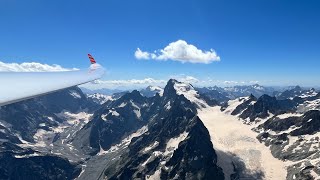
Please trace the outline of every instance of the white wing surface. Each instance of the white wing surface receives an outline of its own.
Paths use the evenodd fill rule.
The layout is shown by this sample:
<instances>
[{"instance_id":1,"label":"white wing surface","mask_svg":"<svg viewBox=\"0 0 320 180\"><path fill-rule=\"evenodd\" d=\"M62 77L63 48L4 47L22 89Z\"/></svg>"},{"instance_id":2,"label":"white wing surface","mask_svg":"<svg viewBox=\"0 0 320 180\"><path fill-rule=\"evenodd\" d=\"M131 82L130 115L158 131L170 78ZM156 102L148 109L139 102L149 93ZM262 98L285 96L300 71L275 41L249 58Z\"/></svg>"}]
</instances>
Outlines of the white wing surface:
<instances>
[{"instance_id":1,"label":"white wing surface","mask_svg":"<svg viewBox=\"0 0 320 180\"><path fill-rule=\"evenodd\" d=\"M28 99L63 89L82 84L98 79L103 75L105 71L103 67L98 64L97 65L94 61L91 65L89 69L85 70L72 71L60 72L0 72L0 106L2 106L16 102Z\"/></svg>"}]
</instances>

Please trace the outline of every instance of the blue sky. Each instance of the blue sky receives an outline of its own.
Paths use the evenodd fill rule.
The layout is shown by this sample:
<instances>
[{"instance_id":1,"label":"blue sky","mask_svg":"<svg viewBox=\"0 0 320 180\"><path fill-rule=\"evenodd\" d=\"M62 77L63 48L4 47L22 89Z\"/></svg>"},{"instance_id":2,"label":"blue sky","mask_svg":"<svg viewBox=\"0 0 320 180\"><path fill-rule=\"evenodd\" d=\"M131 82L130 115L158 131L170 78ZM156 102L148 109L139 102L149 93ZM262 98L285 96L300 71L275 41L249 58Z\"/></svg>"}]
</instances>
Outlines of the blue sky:
<instances>
[{"instance_id":1,"label":"blue sky","mask_svg":"<svg viewBox=\"0 0 320 180\"><path fill-rule=\"evenodd\" d=\"M295 85L318 86L320 82L319 76L320 58L320 2L315 0L306 1L290 0L248 0L242 1L210 0L163 0L155 1L145 0L129 1L118 0L92 1L58 0L53 1L31 0L27 1L17 0L0 0L0 20L2 24L0 30L0 61L7 63L38 62L44 64L57 64L67 68L84 68L88 66L87 53L91 53L99 63L106 67L108 72L102 80L123 80L151 78L165 80L172 77L192 76L204 82L210 79L210 84L222 85L227 81L250 83L255 80L264 85ZM151 53L155 50L161 49L178 40L183 40L204 51L215 50L221 61L206 64L174 61L148 60L138 60L134 54L137 48Z\"/></svg>"}]
</instances>

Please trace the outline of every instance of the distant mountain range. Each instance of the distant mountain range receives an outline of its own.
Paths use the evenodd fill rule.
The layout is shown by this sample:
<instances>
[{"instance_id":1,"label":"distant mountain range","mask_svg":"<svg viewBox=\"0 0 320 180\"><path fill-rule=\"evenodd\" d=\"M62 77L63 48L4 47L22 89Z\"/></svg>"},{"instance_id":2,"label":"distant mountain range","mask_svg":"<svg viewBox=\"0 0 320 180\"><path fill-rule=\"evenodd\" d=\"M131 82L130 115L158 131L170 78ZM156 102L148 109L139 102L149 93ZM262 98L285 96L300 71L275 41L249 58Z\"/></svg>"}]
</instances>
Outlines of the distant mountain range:
<instances>
[{"instance_id":1,"label":"distant mountain range","mask_svg":"<svg viewBox=\"0 0 320 180\"><path fill-rule=\"evenodd\" d=\"M75 87L18 103L1 107L0 112L0 179L244 179L272 179L283 176L287 179L317 179L320 175L320 143L319 139L320 127L320 94L314 89L304 89L299 86L283 90L257 85L226 87L194 87L190 84L171 79L164 88L154 86L150 86L145 89L128 92L117 91L91 92ZM280 164L286 168L282 171L273 168ZM240 128L236 132L224 128ZM235 124L233 127L225 125L228 123ZM258 149L248 149L249 146ZM255 161L249 160L256 157Z\"/></svg>"},{"instance_id":2,"label":"distant mountain range","mask_svg":"<svg viewBox=\"0 0 320 180\"><path fill-rule=\"evenodd\" d=\"M311 90L313 92L319 92L314 88L308 88L297 86L278 87L272 86L262 86L258 84L251 85L241 85L225 87L211 86L213 87L194 87L199 93L204 94L212 99L218 100L220 102L225 102L229 100L237 98L242 97L250 96L250 94L254 95L255 97L259 97L265 94L270 96L274 96L280 99L285 99L290 97L294 97L299 94L303 94L303 92L307 92ZM93 94L112 95L119 93L125 93L130 91L125 90L115 89L104 89L90 90L85 88L81 88L84 93L91 95ZM158 93L161 95L163 92L164 88L157 86L149 86L144 89L139 89L139 92L143 95L147 97L151 97Z\"/></svg>"}]
</instances>

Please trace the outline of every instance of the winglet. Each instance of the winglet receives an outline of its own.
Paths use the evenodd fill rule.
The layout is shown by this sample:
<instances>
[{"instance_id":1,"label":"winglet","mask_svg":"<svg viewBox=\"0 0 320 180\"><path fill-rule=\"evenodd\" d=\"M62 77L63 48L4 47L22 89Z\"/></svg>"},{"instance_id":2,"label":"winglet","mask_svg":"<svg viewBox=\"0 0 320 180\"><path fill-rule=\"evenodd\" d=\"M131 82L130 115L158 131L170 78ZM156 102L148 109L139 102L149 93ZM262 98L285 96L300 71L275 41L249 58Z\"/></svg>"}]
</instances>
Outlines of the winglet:
<instances>
[{"instance_id":1,"label":"winglet","mask_svg":"<svg viewBox=\"0 0 320 180\"><path fill-rule=\"evenodd\" d=\"M88 55L89 59L91 63L91 64L95 64L96 62L94 58L89 54Z\"/></svg>"}]
</instances>

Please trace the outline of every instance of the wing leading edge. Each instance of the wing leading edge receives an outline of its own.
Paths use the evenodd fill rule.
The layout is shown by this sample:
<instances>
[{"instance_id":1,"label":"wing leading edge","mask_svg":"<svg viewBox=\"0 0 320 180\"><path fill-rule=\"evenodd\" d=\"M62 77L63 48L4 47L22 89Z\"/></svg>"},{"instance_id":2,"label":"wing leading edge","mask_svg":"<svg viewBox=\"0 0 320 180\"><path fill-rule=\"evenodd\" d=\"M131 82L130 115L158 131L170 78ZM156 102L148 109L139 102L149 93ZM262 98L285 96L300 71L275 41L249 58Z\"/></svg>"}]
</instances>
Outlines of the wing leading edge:
<instances>
[{"instance_id":1,"label":"wing leading edge","mask_svg":"<svg viewBox=\"0 0 320 180\"><path fill-rule=\"evenodd\" d=\"M103 67L95 62L95 61L90 54L89 58L91 62L89 69L83 70L74 71L56 72L0 72L0 82L1 86L0 91L0 106L2 106L17 102L35 97L57 91L63 89L82 84L101 78L105 71ZM94 63L92 62L91 58L93 59Z\"/></svg>"}]
</instances>

